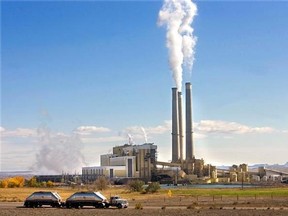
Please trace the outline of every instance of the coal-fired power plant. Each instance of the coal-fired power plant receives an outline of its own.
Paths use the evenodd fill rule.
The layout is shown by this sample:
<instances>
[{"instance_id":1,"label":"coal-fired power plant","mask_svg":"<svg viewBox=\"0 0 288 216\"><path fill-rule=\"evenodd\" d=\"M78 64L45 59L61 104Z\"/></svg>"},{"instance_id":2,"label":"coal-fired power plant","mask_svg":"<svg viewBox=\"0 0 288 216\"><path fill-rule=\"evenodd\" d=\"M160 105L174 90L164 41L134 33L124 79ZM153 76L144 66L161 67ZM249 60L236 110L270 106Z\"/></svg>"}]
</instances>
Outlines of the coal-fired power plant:
<instances>
[{"instance_id":1,"label":"coal-fired power plant","mask_svg":"<svg viewBox=\"0 0 288 216\"><path fill-rule=\"evenodd\" d=\"M172 88L172 163L181 163L184 161L183 154L183 143L184 138L183 131L183 126L182 103L182 93L176 88ZM186 117L186 138L185 136L186 142L186 161L190 161L194 158L193 135L192 109L192 95L191 91L192 91L191 83L186 83L185 99L186 107L186 113L185 111Z\"/></svg>"},{"instance_id":2,"label":"coal-fired power plant","mask_svg":"<svg viewBox=\"0 0 288 216\"><path fill-rule=\"evenodd\" d=\"M196 159L194 154L193 135L192 106L192 87L191 83L185 83L185 97L182 94L177 88L172 88L172 162L157 161L157 146L152 143L144 143L141 145L137 145L130 143L113 147L113 153L106 154L101 156L100 166L82 167L82 179L84 183L94 182L99 176L106 176L117 183L124 182L132 178L138 178L144 180L145 182L156 181L164 183L173 183L177 186L177 183L185 183L195 181L210 179L216 181L217 175L217 171L216 167L209 164L205 165L203 159ZM182 102L183 97L185 100L185 112L182 112L183 109Z\"/></svg>"}]
</instances>

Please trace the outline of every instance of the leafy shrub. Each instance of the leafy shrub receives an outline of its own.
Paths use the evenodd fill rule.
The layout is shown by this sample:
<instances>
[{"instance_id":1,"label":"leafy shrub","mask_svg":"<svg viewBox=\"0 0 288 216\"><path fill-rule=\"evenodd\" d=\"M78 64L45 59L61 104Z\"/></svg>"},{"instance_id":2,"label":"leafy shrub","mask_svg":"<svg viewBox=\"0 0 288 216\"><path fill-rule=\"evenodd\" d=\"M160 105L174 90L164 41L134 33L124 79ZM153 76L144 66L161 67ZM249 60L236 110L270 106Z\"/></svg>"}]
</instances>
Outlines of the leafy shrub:
<instances>
[{"instance_id":1,"label":"leafy shrub","mask_svg":"<svg viewBox=\"0 0 288 216\"><path fill-rule=\"evenodd\" d=\"M133 180L129 182L128 185L128 186L131 192L132 191L141 192L143 190L144 182L140 180Z\"/></svg>"},{"instance_id":2,"label":"leafy shrub","mask_svg":"<svg viewBox=\"0 0 288 216\"><path fill-rule=\"evenodd\" d=\"M193 204L189 205L188 204L187 209L195 209L196 208L195 205L191 205Z\"/></svg>"},{"instance_id":3,"label":"leafy shrub","mask_svg":"<svg viewBox=\"0 0 288 216\"><path fill-rule=\"evenodd\" d=\"M6 187L12 188L19 187L23 187L24 185L25 180L24 177L19 176L15 176L15 177L4 179L1 181L0 182L0 187L3 188L8 188Z\"/></svg>"},{"instance_id":4,"label":"leafy shrub","mask_svg":"<svg viewBox=\"0 0 288 216\"><path fill-rule=\"evenodd\" d=\"M160 188L160 184L157 182L152 182L152 184L151 182L145 190L147 192L153 193L157 192Z\"/></svg>"},{"instance_id":5,"label":"leafy shrub","mask_svg":"<svg viewBox=\"0 0 288 216\"><path fill-rule=\"evenodd\" d=\"M99 176L95 182L95 185L98 190L104 190L108 188L108 180L105 178L107 177L101 176L100 177Z\"/></svg>"},{"instance_id":6,"label":"leafy shrub","mask_svg":"<svg viewBox=\"0 0 288 216\"><path fill-rule=\"evenodd\" d=\"M13 188L18 187L18 183L16 179L10 178L8 181L8 186L9 188Z\"/></svg>"},{"instance_id":7,"label":"leafy shrub","mask_svg":"<svg viewBox=\"0 0 288 216\"><path fill-rule=\"evenodd\" d=\"M8 186L8 179L2 179L4 180L0 181L0 188L7 188Z\"/></svg>"},{"instance_id":8,"label":"leafy shrub","mask_svg":"<svg viewBox=\"0 0 288 216\"><path fill-rule=\"evenodd\" d=\"M135 205L135 209L141 209L142 211L143 207L141 203L136 203Z\"/></svg>"},{"instance_id":9,"label":"leafy shrub","mask_svg":"<svg viewBox=\"0 0 288 216\"><path fill-rule=\"evenodd\" d=\"M49 187L53 187L54 185L54 183L53 182L49 180L48 182L47 180L46 186Z\"/></svg>"},{"instance_id":10,"label":"leafy shrub","mask_svg":"<svg viewBox=\"0 0 288 216\"><path fill-rule=\"evenodd\" d=\"M36 177L33 177L27 181L27 186L32 187L38 187L39 186L39 182L38 184Z\"/></svg>"}]
</instances>

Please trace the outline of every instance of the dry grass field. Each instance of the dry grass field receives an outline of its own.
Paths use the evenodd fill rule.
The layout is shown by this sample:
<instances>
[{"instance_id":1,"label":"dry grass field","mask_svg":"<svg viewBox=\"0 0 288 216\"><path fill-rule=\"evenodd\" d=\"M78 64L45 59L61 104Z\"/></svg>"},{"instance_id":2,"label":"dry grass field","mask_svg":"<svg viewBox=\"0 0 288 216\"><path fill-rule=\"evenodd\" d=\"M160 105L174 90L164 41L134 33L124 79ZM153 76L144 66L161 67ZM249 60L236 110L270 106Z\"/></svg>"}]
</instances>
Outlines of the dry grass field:
<instances>
[{"instance_id":1,"label":"dry grass field","mask_svg":"<svg viewBox=\"0 0 288 216\"><path fill-rule=\"evenodd\" d=\"M205 200L209 200L215 202L220 201L218 200L224 201L228 199L236 201L243 200L251 201L256 200L275 200L284 198L288 198L288 185L285 185L281 187L266 187L244 188L244 191L240 188L211 189L189 188L176 188L170 189L173 196L169 197L168 194L169 189L162 189L158 192L153 194L142 194L138 192L130 192L126 187L122 186L116 187L118 186L109 187L108 189L101 192L103 194L108 198L112 195L120 195L124 198L131 200L148 200L153 199L166 201L171 200L177 200L181 202L188 199L193 201L205 202ZM24 201L27 196L36 191L55 191L59 193L64 200L74 193L78 191L87 191L87 188L75 187L76 188L66 187L40 188L22 187L24 188L0 188L0 202L20 202Z\"/></svg>"}]
</instances>

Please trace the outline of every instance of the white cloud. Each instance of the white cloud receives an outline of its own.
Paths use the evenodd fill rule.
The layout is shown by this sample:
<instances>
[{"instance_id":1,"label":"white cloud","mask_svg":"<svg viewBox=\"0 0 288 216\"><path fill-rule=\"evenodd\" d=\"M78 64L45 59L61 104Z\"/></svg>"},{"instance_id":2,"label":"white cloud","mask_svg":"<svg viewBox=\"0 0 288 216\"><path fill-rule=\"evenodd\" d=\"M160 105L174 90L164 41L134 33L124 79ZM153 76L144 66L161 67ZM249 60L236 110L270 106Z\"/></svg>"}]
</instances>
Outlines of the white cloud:
<instances>
[{"instance_id":1,"label":"white cloud","mask_svg":"<svg viewBox=\"0 0 288 216\"><path fill-rule=\"evenodd\" d=\"M5 168L13 167L13 162L16 158L25 156L25 162L23 158L23 166L28 167L28 164L32 165L35 161L33 161L26 159L26 154L22 155L21 151L28 151L38 153L42 146L47 144L41 142L41 141L50 143L55 144L53 152L51 149L50 155L55 152L67 152L67 149L71 149L71 142L78 152L86 151L85 156L86 159L86 154L93 159L93 155L98 155L106 152L114 146L123 144L128 142L128 133L132 136L134 143L139 144L145 142L145 136L141 126L137 126L127 127L117 134L117 132L104 127L88 126L80 126L74 131L75 133L71 135L67 135L61 132L54 133L46 128L42 129L17 128L12 130L2 127L0 127L1 136L2 154L11 153L15 148L19 151L10 157L7 156L2 163ZM281 139L278 141L284 143L282 148L285 149L285 140L287 140L288 130L279 130L268 127L253 127L235 122L220 121L212 120L203 120L194 124L194 139L201 139L216 135L220 135L221 139L226 140L229 138L233 138L230 143L234 141L237 142L234 135L277 133ZM167 140L170 140L171 136L171 121L164 121L163 123L155 126L145 127L145 131L148 137L148 141L155 142L160 149L162 145L161 155L165 156L166 150L170 150L170 143L167 149ZM80 148L81 143L85 145ZM257 139L262 136L256 136ZM47 154L46 148L44 153ZM40 138L48 138L43 140ZM204 152L203 155L208 154ZM81 138L80 142L77 141ZM262 139L260 143L263 143Z\"/></svg>"},{"instance_id":2,"label":"white cloud","mask_svg":"<svg viewBox=\"0 0 288 216\"><path fill-rule=\"evenodd\" d=\"M108 132L112 131L108 128L103 127L89 126L81 126L77 128L76 129L74 132L81 135L89 135L95 133L99 133Z\"/></svg>"},{"instance_id":3,"label":"white cloud","mask_svg":"<svg viewBox=\"0 0 288 216\"><path fill-rule=\"evenodd\" d=\"M278 131L270 127L253 127L242 124L235 122L231 122L216 120L203 120L198 123L194 123L194 137L198 139L203 139L209 134L218 134L225 135L224 139L231 138L231 135L236 134L248 134L270 133ZM153 127L146 127L145 130L149 138L151 138L151 135L158 135L167 133L171 133L172 123L171 119L163 122L163 124ZM126 135L131 134L134 140L137 139L143 139L145 135L143 131L141 126L131 126L133 127L128 127L121 132L121 133ZM280 131L283 133L286 131Z\"/></svg>"},{"instance_id":4,"label":"white cloud","mask_svg":"<svg viewBox=\"0 0 288 216\"><path fill-rule=\"evenodd\" d=\"M141 128L144 128L147 134L163 134L167 132L170 132L171 130L172 121L163 121L165 122L161 125L156 126L154 127L150 127L134 126L128 127L123 130L122 133L126 133L125 132L133 135L134 136L139 135L143 135L143 129Z\"/></svg>"},{"instance_id":5,"label":"white cloud","mask_svg":"<svg viewBox=\"0 0 288 216\"><path fill-rule=\"evenodd\" d=\"M0 133L4 132L5 130L6 129L0 126Z\"/></svg>"},{"instance_id":6,"label":"white cloud","mask_svg":"<svg viewBox=\"0 0 288 216\"><path fill-rule=\"evenodd\" d=\"M18 128L14 130L9 130L11 131L4 129L6 128L1 127L1 136L4 137L33 137L37 136L37 129L23 128Z\"/></svg>"},{"instance_id":7,"label":"white cloud","mask_svg":"<svg viewBox=\"0 0 288 216\"><path fill-rule=\"evenodd\" d=\"M170 133L171 129L172 122L171 120L169 121L164 121L164 123L163 124L152 127L134 126L128 127L123 130L119 133L121 137L125 137L127 138L131 136L133 144L136 140L136 144L138 142L149 142L149 139L154 138L150 135L159 135L164 134L168 132Z\"/></svg>"},{"instance_id":8,"label":"white cloud","mask_svg":"<svg viewBox=\"0 0 288 216\"><path fill-rule=\"evenodd\" d=\"M167 132L170 132L172 127L172 122L171 120L167 121L169 120L166 121L165 120L163 125L159 125L155 127L151 127L145 128L146 132L149 134L163 134Z\"/></svg>"},{"instance_id":9,"label":"white cloud","mask_svg":"<svg viewBox=\"0 0 288 216\"><path fill-rule=\"evenodd\" d=\"M219 134L238 134L257 133L269 133L276 132L276 130L270 127L252 127L238 123L234 122L219 121L207 120L203 120L198 123L195 123L195 132L197 133L212 134L210 133Z\"/></svg>"},{"instance_id":10,"label":"white cloud","mask_svg":"<svg viewBox=\"0 0 288 216\"><path fill-rule=\"evenodd\" d=\"M100 143L117 142L122 142L127 140L126 138L119 136L109 136L105 137L87 137L80 139L85 143Z\"/></svg>"}]
</instances>

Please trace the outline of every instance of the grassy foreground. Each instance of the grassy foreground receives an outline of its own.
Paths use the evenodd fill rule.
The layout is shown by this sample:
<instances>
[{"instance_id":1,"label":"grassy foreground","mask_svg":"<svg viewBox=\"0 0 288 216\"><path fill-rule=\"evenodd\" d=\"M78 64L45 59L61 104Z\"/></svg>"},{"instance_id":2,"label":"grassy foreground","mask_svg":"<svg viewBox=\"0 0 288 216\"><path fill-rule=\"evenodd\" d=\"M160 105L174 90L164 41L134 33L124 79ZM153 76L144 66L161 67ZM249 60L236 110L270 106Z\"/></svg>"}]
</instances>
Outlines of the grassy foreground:
<instances>
[{"instance_id":1,"label":"grassy foreground","mask_svg":"<svg viewBox=\"0 0 288 216\"><path fill-rule=\"evenodd\" d=\"M233 196L237 195L242 196L272 196L270 195L277 196L287 196L288 198L288 187L278 188L270 187L272 188L266 187L257 187L253 188L245 188L243 191L241 188L237 188L215 189L201 189L197 188L181 189L175 189L171 192L175 195L190 196Z\"/></svg>"},{"instance_id":2,"label":"grassy foreground","mask_svg":"<svg viewBox=\"0 0 288 216\"><path fill-rule=\"evenodd\" d=\"M246 188L243 190L238 188L220 189L210 189L188 188L176 188L170 189L171 193L173 197L194 196L252 196L257 196L266 197L270 196L279 197L288 197L288 187L274 188L260 188ZM85 189L81 188L60 187L44 188L30 188L25 187L21 188L0 188L0 202L19 202L23 201L32 193L36 191L57 191L61 196L64 200L74 193L78 191L85 191ZM126 187L111 187L101 193L108 198L111 195L117 194L129 200L135 199L136 200L141 200L153 198L162 198L168 196L169 189L162 189L158 192L154 194L142 194L138 192L132 192L128 191Z\"/></svg>"}]
</instances>

